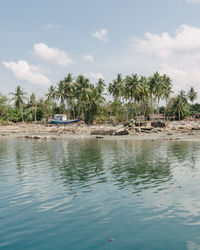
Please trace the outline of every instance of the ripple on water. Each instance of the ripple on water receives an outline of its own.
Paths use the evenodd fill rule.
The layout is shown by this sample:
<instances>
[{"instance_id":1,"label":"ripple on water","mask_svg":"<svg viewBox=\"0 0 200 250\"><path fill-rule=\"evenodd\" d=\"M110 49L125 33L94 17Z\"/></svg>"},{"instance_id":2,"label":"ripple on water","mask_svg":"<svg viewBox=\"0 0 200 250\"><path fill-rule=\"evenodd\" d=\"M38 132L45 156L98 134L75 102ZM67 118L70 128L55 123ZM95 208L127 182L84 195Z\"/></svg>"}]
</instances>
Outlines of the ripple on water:
<instances>
[{"instance_id":1,"label":"ripple on water","mask_svg":"<svg viewBox=\"0 0 200 250\"><path fill-rule=\"evenodd\" d=\"M199 226L200 216L199 189L200 165L200 143L194 142L157 142L151 143L147 141L125 141L65 140L53 141L3 140L0 145L0 218L1 222L0 233L0 248L17 249L105 249L171 249L185 249L194 245L200 245L197 227ZM109 242L108 238L115 238L114 242ZM98 165L98 172L94 171ZM180 186L180 188L169 188L173 187Z\"/></svg>"}]
</instances>

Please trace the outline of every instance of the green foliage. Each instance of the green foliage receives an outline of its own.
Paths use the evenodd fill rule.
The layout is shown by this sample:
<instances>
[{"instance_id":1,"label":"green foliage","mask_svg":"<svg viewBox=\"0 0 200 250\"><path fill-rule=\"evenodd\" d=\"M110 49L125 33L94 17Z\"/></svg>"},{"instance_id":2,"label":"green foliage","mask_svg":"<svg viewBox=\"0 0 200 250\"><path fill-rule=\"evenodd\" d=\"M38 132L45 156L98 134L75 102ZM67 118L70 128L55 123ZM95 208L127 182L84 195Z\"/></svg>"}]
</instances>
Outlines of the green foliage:
<instances>
[{"instance_id":1,"label":"green foliage","mask_svg":"<svg viewBox=\"0 0 200 250\"><path fill-rule=\"evenodd\" d=\"M71 74L67 74L66 77L58 82L57 86L50 86L44 98L41 98L39 101L33 92L27 100L26 94L20 86L17 86L14 93L10 93L12 96L10 105L8 102L8 98L0 94L0 118L5 120L17 122L20 121L39 121L43 119L47 120L57 113L65 113L70 119L77 118L81 119L89 124L95 121L100 122L110 122L114 123L127 121L141 115L147 118L151 114L156 113L162 113L166 116L175 118L180 120L189 115L200 111L199 103L193 106L193 101L197 98L197 94L192 86L188 94L182 91L176 96L170 99L172 92L172 82L169 76L155 72L151 77L134 74L123 77L122 74L117 74L116 79L110 82L106 89L105 81L101 79L95 83L91 83L90 80L82 75L73 78ZM160 107L160 101L164 102L167 105ZM192 103L188 104L187 97Z\"/></svg>"},{"instance_id":2,"label":"green foliage","mask_svg":"<svg viewBox=\"0 0 200 250\"><path fill-rule=\"evenodd\" d=\"M192 115L194 115L200 113L200 104L199 103L195 103L197 104L190 105L190 110Z\"/></svg>"},{"instance_id":3,"label":"green foliage","mask_svg":"<svg viewBox=\"0 0 200 250\"><path fill-rule=\"evenodd\" d=\"M8 108L8 99L5 95L4 97L0 92L0 117L3 117Z\"/></svg>"}]
</instances>

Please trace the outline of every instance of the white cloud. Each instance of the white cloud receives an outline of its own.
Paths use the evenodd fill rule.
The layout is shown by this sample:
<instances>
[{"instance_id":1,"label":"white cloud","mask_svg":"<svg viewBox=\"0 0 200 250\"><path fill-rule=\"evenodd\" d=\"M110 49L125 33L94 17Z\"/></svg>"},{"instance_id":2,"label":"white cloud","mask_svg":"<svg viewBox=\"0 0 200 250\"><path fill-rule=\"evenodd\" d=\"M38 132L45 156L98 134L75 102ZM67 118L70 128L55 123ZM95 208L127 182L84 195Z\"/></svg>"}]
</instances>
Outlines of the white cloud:
<instances>
[{"instance_id":1,"label":"white cloud","mask_svg":"<svg viewBox=\"0 0 200 250\"><path fill-rule=\"evenodd\" d=\"M96 38L97 38L102 41L104 42L108 42L109 40L108 35L108 31L105 29L100 29L102 30L97 31L91 35Z\"/></svg>"},{"instance_id":2,"label":"white cloud","mask_svg":"<svg viewBox=\"0 0 200 250\"><path fill-rule=\"evenodd\" d=\"M148 70L150 72L154 72L157 70L163 73L167 73L171 77L173 81L174 90L178 92L181 88L187 90L190 86L194 86L196 90L199 89L200 79L200 70L199 72L200 64L200 28L187 25L183 24L176 31L174 36L172 36L166 32L159 34L145 33L145 39L136 38L131 42L131 46L134 50L135 61L139 62L140 64L142 60L149 67ZM140 67L144 69L142 71L147 70L141 63Z\"/></svg>"},{"instance_id":3,"label":"white cloud","mask_svg":"<svg viewBox=\"0 0 200 250\"><path fill-rule=\"evenodd\" d=\"M41 58L50 61L52 61L61 66L67 66L75 62L70 58L66 52L61 50L57 48L52 48L48 47L45 43L37 43L39 44L34 44L34 49L33 53L40 57Z\"/></svg>"},{"instance_id":4,"label":"white cloud","mask_svg":"<svg viewBox=\"0 0 200 250\"><path fill-rule=\"evenodd\" d=\"M11 70L18 79L27 81L33 84L44 85L48 85L51 83L47 76L46 76L42 74L40 69L38 66L30 65L25 61L21 61L23 60L17 62L17 63L12 61L8 62L3 62L3 65L7 68Z\"/></svg>"},{"instance_id":5,"label":"white cloud","mask_svg":"<svg viewBox=\"0 0 200 250\"><path fill-rule=\"evenodd\" d=\"M145 53L153 54L158 56L161 57L168 57L174 53L174 52L189 51L197 49L200 49L200 29L198 28L187 25L186 26L185 24L180 26L178 30L176 32L174 37L172 37L166 32L162 33L161 35L149 33L145 33L145 40L140 39L136 39L132 42L131 46L135 48L139 51Z\"/></svg>"},{"instance_id":6,"label":"white cloud","mask_svg":"<svg viewBox=\"0 0 200 250\"><path fill-rule=\"evenodd\" d=\"M94 57L92 55L88 54L87 54L83 56L82 57L87 61L94 62Z\"/></svg>"},{"instance_id":7,"label":"white cloud","mask_svg":"<svg viewBox=\"0 0 200 250\"><path fill-rule=\"evenodd\" d=\"M84 77L95 79L101 79L99 78L104 79L104 76L100 73L91 72L83 74L86 76Z\"/></svg>"}]
</instances>

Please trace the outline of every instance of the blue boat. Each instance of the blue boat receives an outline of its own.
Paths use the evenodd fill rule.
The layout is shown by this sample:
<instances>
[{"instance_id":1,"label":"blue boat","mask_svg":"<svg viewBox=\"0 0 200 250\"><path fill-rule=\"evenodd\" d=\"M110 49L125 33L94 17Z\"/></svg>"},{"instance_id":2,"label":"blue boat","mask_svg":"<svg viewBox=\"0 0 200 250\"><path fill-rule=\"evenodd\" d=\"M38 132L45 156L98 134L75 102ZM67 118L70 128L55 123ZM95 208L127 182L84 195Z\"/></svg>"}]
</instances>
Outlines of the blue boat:
<instances>
[{"instance_id":1,"label":"blue boat","mask_svg":"<svg viewBox=\"0 0 200 250\"><path fill-rule=\"evenodd\" d=\"M62 125L66 124L75 123L79 121L78 119L67 120L67 116L63 114L56 114L50 121L51 124L64 124Z\"/></svg>"}]
</instances>

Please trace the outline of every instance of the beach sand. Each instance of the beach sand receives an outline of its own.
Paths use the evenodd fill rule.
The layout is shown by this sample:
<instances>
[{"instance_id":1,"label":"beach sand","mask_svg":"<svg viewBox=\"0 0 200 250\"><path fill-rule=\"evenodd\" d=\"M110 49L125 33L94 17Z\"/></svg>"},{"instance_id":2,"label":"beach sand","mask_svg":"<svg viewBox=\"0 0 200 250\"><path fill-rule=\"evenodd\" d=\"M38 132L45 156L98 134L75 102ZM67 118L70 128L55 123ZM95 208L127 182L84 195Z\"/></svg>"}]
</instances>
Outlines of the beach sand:
<instances>
[{"instance_id":1,"label":"beach sand","mask_svg":"<svg viewBox=\"0 0 200 250\"><path fill-rule=\"evenodd\" d=\"M77 124L73 124L62 126L52 126L40 124L28 123L21 123L10 125L0 126L0 140L9 138L28 139L55 139L53 140L70 138L77 139L84 139L117 140L136 140L140 139L145 140L170 140L193 141L200 141L200 125L199 121L195 121L189 122L182 121L182 122L168 122L166 128L154 128L151 130L141 132L141 128L134 128L128 129L129 133L128 135L102 135L99 139L97 135L92 135L90 133L98 130L105 131L111 130L116 131L122 130L124 129L123 125L114 126L112 125L93 125Z\"/></svg>"}]
</instances>

